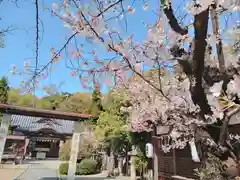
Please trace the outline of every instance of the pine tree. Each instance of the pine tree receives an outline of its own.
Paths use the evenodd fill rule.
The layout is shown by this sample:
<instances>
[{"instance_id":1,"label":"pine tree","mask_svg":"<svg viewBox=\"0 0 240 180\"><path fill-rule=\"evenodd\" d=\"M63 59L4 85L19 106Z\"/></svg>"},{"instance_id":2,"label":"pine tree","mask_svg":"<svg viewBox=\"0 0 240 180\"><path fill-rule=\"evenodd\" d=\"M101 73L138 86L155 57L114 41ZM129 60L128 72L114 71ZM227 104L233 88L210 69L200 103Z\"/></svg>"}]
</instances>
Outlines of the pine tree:
<instances>
[{"instance_id":1,"label":"pine tree","mask_svg":"<svg viewBox=\"0 0 240 180\"><path fill-rule=\"evenodd\" d=\"M2 103L6 104L8 101L8 92L10 88L9 87L7 78L4 76L0 79L0 103Z\"/></svg>"},{"instance_id":2,"label":"pine tree","mask_svg":"<svg viewBox=\"0 0 240 180\"><path fill-rule=\"evenodd\" d=\"M98 117L100 113L103 109L101 99L101 93L98 86L96 86L92 94L92 101L89 111L89 113L95 117Z\"/></svg>"}]
</instances>

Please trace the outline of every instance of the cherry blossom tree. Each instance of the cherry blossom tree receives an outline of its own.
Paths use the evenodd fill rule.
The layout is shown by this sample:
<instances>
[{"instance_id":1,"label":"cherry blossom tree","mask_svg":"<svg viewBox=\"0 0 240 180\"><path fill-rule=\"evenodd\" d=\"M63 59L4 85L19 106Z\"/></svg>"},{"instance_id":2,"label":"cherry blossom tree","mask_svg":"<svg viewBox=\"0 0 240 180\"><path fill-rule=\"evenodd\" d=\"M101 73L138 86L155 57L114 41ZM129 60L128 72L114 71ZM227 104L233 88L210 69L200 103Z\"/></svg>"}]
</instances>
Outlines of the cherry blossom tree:
<instances>
[{"instance_id":1,"label":"cherry blossom tree","mask_svg":"<svg viewBox=\"0 0 240 180\"><path fill-rule=\"evenodd\" d=\"M78 76L85 88L90 82L105 83L112 82L119 87L125 87L126 95L131 101L132 107L127 109L131 112L130 121L130 127L132 131L151 131L156 124L172 126L170 136L173 142L164 147L166 151L172 148L182 148L189 142L195 141L198 145L198 152L203 159L202 151L206 150L223 159L230 157L238 162L238 158L230 143L230 138L227 129L230 118L239 111L239 59L238 55L239 47L239 32L238 13L240 1L216 0L181 1L176 7L177 1L161 0L159 4L155 3L158 7L153 10L156 17L155 23L151 24L143 23L146 29L146 39L141 42L136 40L133 34L126 34L124 30L116 28L114 21L122 22L128 25L127 17L133 15L139 6L136 1L120 0L98 1L90 1L64 0L62 4L53 4L52 13L64 22L64 26L70 29L75 37L80 37L96 47L89 52L88 47L80 41L75 41L75 48L69 50L72 58L77 59L77 66L71 62L74 76ZM150 1L143 1L142 8L148 11ZM106 53L106 58L98 54L100 46ZM213 130L213 125L218 126L219 132ZM145 73L146 69L150 69L150 73ZM179 16L179 9L184 9Z\"/></svg>"}]
</instances>

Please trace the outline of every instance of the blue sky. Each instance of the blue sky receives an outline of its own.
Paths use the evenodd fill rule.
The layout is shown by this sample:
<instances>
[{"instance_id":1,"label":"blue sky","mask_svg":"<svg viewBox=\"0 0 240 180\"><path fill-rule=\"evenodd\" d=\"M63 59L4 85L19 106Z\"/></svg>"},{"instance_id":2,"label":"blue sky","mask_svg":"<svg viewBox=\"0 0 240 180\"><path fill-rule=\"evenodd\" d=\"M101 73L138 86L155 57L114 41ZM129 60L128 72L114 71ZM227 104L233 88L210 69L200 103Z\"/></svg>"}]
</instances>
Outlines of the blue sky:
<instances>
[{"instance_id":1,"label":"blue sky","mask_svg":"<svg viewBox=\"0 0 240 180\"><path fill-rule=\"evenodd\" d=\"M29 78L24 76L11 76L9 72L12 64L16 65L18 69L23 70L23 63L27 60L34 64L35 50L35 7L32 0L25 0L19 2L19 9L12 3L5 1L0 5L0 16L2 19L0 22L0 28L5 28L10 25L17 29L9 34L5 38L5 48L1 49L0 48L1 66L0 76L8 76L11 87L19 87L20 81ZM48 10L43 10L43 3L49 3L54 1L45 0L45 2L40 0L40 18L43 23L43 27L40 23L40 35L39 58L39 65L45 65L50 59L50 48L60 49L65 42L66 37L70 36L71 32L63 26L63 23L57 18L51 15ZM154 23L156 16L152 11L158 8L158 1L149 1L149 11L143 11L143 1L135 3L135 7L136 11L134 15L127 16L128 26L128 32L124 34L134 34L136 40L141 41L146 37L146 31L143 25L142 20L146 23ZM68 57L62 56L61 60L54 66L54 70L48 78L40 83L43 85L58 84L63 83L59 91L78 92L86 91L86 89L82 88L78 79L70 76L70 70L65 67L65 61L68 61ZM36 94L40 96L44 95L42 91L38 90ZM84 43L84 39L80 39L79 43ZM104 92L108 91L103 86L102 91ZM180 2L173 4L177 7ZM106 54L102 52L101 56L106 56ZM90 50L92 45L88 45ZM94 47L98 49L98 46Z\"/></svg>"}]
</instances>

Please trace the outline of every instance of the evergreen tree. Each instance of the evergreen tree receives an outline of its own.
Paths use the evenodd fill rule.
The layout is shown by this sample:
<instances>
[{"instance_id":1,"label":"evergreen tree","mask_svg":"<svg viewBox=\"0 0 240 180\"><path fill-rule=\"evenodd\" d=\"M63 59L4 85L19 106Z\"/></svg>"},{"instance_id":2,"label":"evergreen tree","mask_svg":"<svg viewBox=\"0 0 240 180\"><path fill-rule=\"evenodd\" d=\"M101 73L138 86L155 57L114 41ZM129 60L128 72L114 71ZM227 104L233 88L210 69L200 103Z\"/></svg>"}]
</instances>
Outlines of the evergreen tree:
<instances>
[{"instance_id":1,"label":"evergreen tree","mask_svg":"<svg viewBox=\"0 0 240 180\"><path fill-rule=\"evenodd\" d=\"M6 104L8 101L8 93L9 89L10 89L8 85L8 81L6 77L4 75L0 80L0 103L2 103Z\"/></svg>"},{"instance_id":2,"label":"evergreen tree","mask_svg":"<svg viewBox=\"0 0 240 180\"><path fill-rule=\"evenodd\" d=\"M95 117L98 117L103 109L101 99L101 93L98 86L96 86L92 94L92 102L89 109L89 113Z\"/></svg>"}]
</instances>

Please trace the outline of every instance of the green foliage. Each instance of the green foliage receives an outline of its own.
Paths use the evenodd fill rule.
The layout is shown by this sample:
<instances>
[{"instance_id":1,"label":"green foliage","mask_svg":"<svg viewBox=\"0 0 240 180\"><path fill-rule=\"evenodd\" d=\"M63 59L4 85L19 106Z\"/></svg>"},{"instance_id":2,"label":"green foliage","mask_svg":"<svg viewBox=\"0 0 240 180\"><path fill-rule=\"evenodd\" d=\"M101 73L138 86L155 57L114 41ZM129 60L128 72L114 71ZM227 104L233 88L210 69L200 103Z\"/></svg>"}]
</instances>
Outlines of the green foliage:
<instances>
[{"instance_id":1,"label":"green foliage","mask_svg":"<svg viewBox=\"0 0 240 180\"><path fill-rule=\"evenodd\" d=\"M109 147L113 150L115 154L124 153L124 151L127 151L131 147L129 135L127 128L127 121L126 123L127 118L126 114L122 112L120 110L123 103L123 100L120 95L116 94L112 95L111 93L108 98L108 102L106 104L105 109L100 115L96 125L95 132L96 138L102 142L103 142L104 146Z\"/></svg>"},{"instance_id":2,"label":"green foliage","mask_svg":"<svg viewBox=\"0 0 240 180\"><path fill-rule=\"evenodd\" d=\"M6 77L4 75L0 80L0 102L6 104L8 101L8 93L9 89L10 89L8 85L8 81Z\"/></svg>"},{"instance_id":3,"label":"green foliage","mask_svg":"<svg viewBox=\"0 0 240 180\"><path fill-rule=\"evenodd\" d=\"M75 93L68 97L58 105L57 108L66 111L68 111L82 113L88 113L89 108L91 99L90 98L90 94L82 93Z\"/></svg>"},{"instance_id":4,"label":"green foliage","mask_svg":"<svg viewBox=\"0 0 240 180\"><path fill-rule=\"evenodd\" d=\"M78 164L77 165L76 174L79 175L86 175L95 174L100 172L100 169L97 169L98 162L96 160L92 159L84 159Z\"/></svg>"},{"instance_id":5,"label":"green foliage","mask_svg":"<svg viewBox=\"0 0 240 180\"><path fill-rule=\"evenodd\" d=\"M87 175L96 174L100 172L101 166L99 166L98 161L93 159L83 159L81 162L76 164L76 170L75 175ZM59 167L59 174L63 175L67 175L68 173L69 164L67 163L61 163Z\"/></svg>"},{"instance_id":6,"label":"green foliage","mask_svg":"<svg viewBox=\"0 0 240 180\"><path fill-rule=\"evenodd\" d=\"M59 167L59 174L63 175L67 175L68 173L69 164L67 163L61 163Z\"/></svg>"},{"instance_id":7,"label":"green foliage","mask_svg":"<svg viewBox=\"0 0 240 180\"><path fill-rule=\"evenodd\" d=\"M138 171L141 173L142 173L146 170L147 166L148 163L147 158L144 152L142 151L138 148L137 151L137 155L134 159L134 162L133 162L136 169Z\"/></svg>"},{"instance_id":8,"label":"green foliage","mask_svg":"<svg viewBox=\"0 0 240 180\"><path fill-rule=\"evenodd\" d=\"M89 158L96 155L98 151L98 144L97 140L93 137L89 136L85 136L81 138L81 142L79 143L79 147L78 158L77 156L78 161L80 161L85 158ZM71 141L69 140L62 145L61 146L59 152L59 156L60 160L65 160L63 161L69 160L70 156Z\"/></svg>"},{"instance_id":9,"label":"green foliage","mask_svg":"<svg viewBox=\"0 0 240 180\"><path fill-rule=\"evenodd\" d=\"M65 152L61 151L63 152L59 152L59 159L62 161L68 161L70 158L70 153L69 152Z\"/></svg>"},{"instance_id":10,"label":"green foliage","mask_svg":"<svg viewBox=\"0 0 240 180\"><path fill-rule=\"evenodd\" d=\"M72 94L64 93L57 93L52 95L43 97L41 98L35 98L35 100L36 108L45 109L51 109L54 107L58 110L73 112L82 113L87 113L90 105L90 94L84 93L76 93ZM19 106L32 107L33 103L34 97L31 93L26 93L22 94L18 89L10 89L8 95L8 104L16 105Z\"/></svg>"},{"instance_id":11,"label":"green foliage","mask_svg":"<svg viewBox=\"0 0 240 180\"><path fill-rule=\"evenodd\" d=\"M222 179L221 170L223 170L223 166L221 160L218 158L210 154L208 154L208 156L205 161L201 168L195 169L196 174L199 178L199 180L212 180L212 179L216 180L220 180Z\"/></svg>"},{"instance_id":12,"label":"green foliage","mask_svg":"<svg viewBox=\"0 0 240 180\"><path fill-rule=\"evenodd\" d=\"M18 105L19 98L21 97L20 91L17 89L10 89L8 93L8 104L14 105Z\"/></svg>"},{"instance_id":13,"label":"green foliage","mask_svg":"<svg viewBox=\"0 0 240 180\"><path fill-rule=\"evenodd\" d=\"M17 103L18 106L32 107L33 105L34 99L35 97L31 94L25 94L21 96L21 99L20 97Z\"/></svg>"},{"instance_id":14,"label":"green foliage","mask_svg":"<svg viewBox=\"0 0 240 180\"><path fill-rule=\"evenodd\" d=\"M95 117L98 117L101 112L103 109L101 99L101 92L97 89L95 89L92 94L92 102L89 109L89 113Z\"/></svg>"},{"instance_id":15,"label":"green foliage","mask_svg":"<svg viewBox=\"0 0 240 180\"><path fill-rule=\"evenodd\" d=\"M129 135L131 139L131 143L134 145L135 145L143 152L145 152L145 147L146 143L150 142L151 140L151 132L146 132L142 131L144 132L129 132Z\"/></svg>"}]
</instances>

